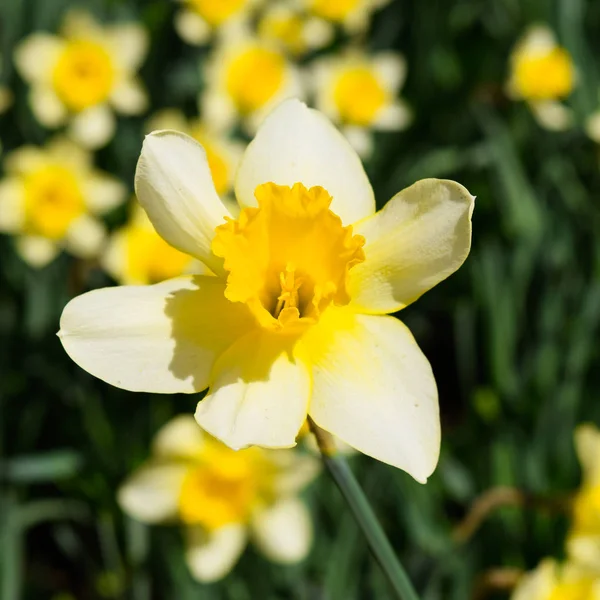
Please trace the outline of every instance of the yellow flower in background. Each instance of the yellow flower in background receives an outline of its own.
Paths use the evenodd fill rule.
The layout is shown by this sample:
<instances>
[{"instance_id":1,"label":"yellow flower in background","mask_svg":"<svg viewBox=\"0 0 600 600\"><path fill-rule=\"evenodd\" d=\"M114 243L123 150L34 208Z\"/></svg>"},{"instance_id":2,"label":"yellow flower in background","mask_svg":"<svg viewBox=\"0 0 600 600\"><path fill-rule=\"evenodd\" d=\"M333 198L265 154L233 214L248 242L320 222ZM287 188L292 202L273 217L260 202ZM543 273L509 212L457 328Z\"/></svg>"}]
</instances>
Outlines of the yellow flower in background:
<instances>
[{"instance_id":1,"label":"yellow flower in background","mask_svg":"<svg viewBox=\"0 0 600 600\"><path fill-rule=\"evenodd\" d=\"M323 19L337 25L341 26L350 33L356 33L364 31L368 27L371 14L376 10L389 3L390 0L303 0L304 5L310 14Z\"/></svg>"},{"instance_id":2,"label":"yellow flower in background","mask_svg":"<svg viewBox=\"0 0 600 600\"><path fill-rule=\"evenodd\" d=\"M575 446L582 469L583 479L582 484L575 497L573 508L572 523L569 535L567 539L567 551L570 557L579 563L595 569L600 573L600 431L594 425L586 424L577 427L575 434Z\"/></svg>"},{"instance_id":3,"label":"yellow flower in background","mask_svg":"<svg viewBox=\"0 0 600 600\"><path fill-rule=\"evenodd\" d=\"M207 88L199 97L199 108L205 122L210 123L215 130L228 130L240 120L248 131L253 132L268 113L281 101L290 97L301 97L303 93L299 71L287 58L277 45L257 38L244 29L230 29L229 36L224 36L208 62L203 67L203 72L206 78Z\"/></svg>"},{"instance_id":4,"label":"yellow flower in background","mask_svg":"<svg viewBox=\"0 0 600 600\"><path fill-rule=\"evenodd\" d=\"M84 146L92 149L103 146L113 137L115 129L114 111L127 115L138 114L144 111L147 105L146 94L136 74L146 54L148 42L147 35L142 26L134 23L101 26L87 12L71 11L66 16L60 36L44 33L34 33L20 43L15 52L15 63L21 75L30 85L30 101L33 113L44 126L52 129L67 124L69 136Z\"/></svg>"},{"instance_id":5,"label":"yellow flower in background","mask_svg":"<svg viewBox=\"0 0 600 600\"><path fill-rule=\"evenodd\" d=\"M215 32L231 26L235 26L253 16L255 7L261 4L264 0L178 0L182 6L176 14L174 24L176 30L182 39L190 44L197 45L208 43Z\"/></svg>"},{"instance_id":6,"label":"yellow flower in background","mask_svg":"<svg viewBox=\"0 0 600 600\"><path fill-rule=\"evenodd\" d=\"M112 234L102 257L101 262L104 269L118 282L125 285L145 285L155 283L188 273L210 274L209 270L199 261L167 244L156 232L145 212L135 200L128 223Z\"/></svg>"},{"instance_id":7,"label":"yellow flower in background","mask_svg":"<svg viewBox=\"0 0 600 600\"><path fill-rule=\"evenodd\" d=\"M99 252L105 235L105 229L98 217L122 202L125 195L125 187L114 178L93 168L91 157L86 151L66 139L56 139L45 147L25 146L7 155L4 161L6 176L0 182L0 231L16 236L16 247L23 259L33 266L40 267L52 260L64 246L73 255L83 258L92 258Z\"/></svg>"},{"instance_id":8,"label":"yellow flower in background","mask_svg":"<svg viewBox=\"0 0 600 600\"><path fill-rule=\"evenodd\" d=\"M545 559L532 571L524 576L511 595L511 600L600 600L600 578L597 573L590 572L572 563L560 565L551 559Z\"/></svg>"},{"instance_id":9,"label":"yellow flower in background","mask_svg":"<svg viewBox=\"0 0 600 600\"><path fill-rule=\"evenodd\" d=\"M222 198L226 198L232 194L235 174L240 160L245 149L245 144L231 139L219 131L215 131L208 121L197 118L187 119L181 111L176 109L165 109L154 114L147 124L147 132L169 129L182 132L192 137L202 145L206 153L208 163L217 194ZM229 204L229 208L235 210L234 202Z\"/></svg>"},{"instance_id":10,"label":"yellow flower in background","mask_svg":"<svg viewBox=\"0 0 600 600\"><path fill-rule=\"evenodd\" d=\"M333 121L342 127L342 131L361 156L368 157L372 151L372 143L371 130L397 130L405 128L410 123L411 113L404 101L398 98L398 93L404 81L406 73L406 65L402 56L393 52L383 52L370 56L354 49L341 55L325 57L314 62L314 91L316 108L323 112Z\"/></svg>"},{"instance_id":11,"label":"yellow flower in background","mask_svg":"<svg viewBox=\"0 0 600 600\"><path fill-rule=\"evenodd\" d=\"M563 130L570 126L572 120L571 111L559 101L570 95L576 82L576 73L572 59L568 52L557 44L553 33L546 25L534 25L528 29L524 36L516 45L511 55L508 91L513 98L527 101L540 125L551 130Z\"/></svg>"},{"instance_id":12,"label":"yellow flower in background","mask_svg":"<svg viewBox=\"0 0 600 600\"><path fill-rule=\"evenodd\" d=\"M299 57L311 51L324 47L333 39L334 32L333 28L328 22L308 14L295 4L291 2L283 2L275 4L269 4L262 13L258 21L257 30L258 36L262 39L277 45L283 50L294 57Z\"/></svg>"},{"instance_id":13,"label":"yellow flower in background","mask_svg":"<svg viewBox=\"0 0 600 600\"><path fill-rule=\"evenodd\" d=\"M315 458L292 451L265 450L258 448L234 451L204 433L191 416L175 417L161 429L154 440L152 458L129 478L119 491L118 498L122 509L135 518L146 523L179 522L186 528L186 560L192 574L198 580L207 582L221 579L232 569L250 539L267 558L277 563L293 563L302 560L308 553L312 540L312 525L308 510L297 494L318 474L318 462Z\"/></svg>"},{"instance_id":14,"label":"yellow flower in background","mask_svg":"<svg viewBox=\"0 0 600 600\"><path fill-rule=\"evenodd\" d=\"M308 413L317 424L357 450L403 469L423 483L437 465L440 441L439 407L432 369L408 329L397 319L386 315L400 310L455 271L463 263L470 249L473 197L457 182L424 179L398 194L376 214L374 195L357 153L323 115L296 100L287 100L268 116L243 156L236 178L236 198L242 209L236 221L216 194L204 149L184 134L165 131L146 136L136 175L136 193L159 234L173 246L198 258L216 275L173 279L153 286L112 288L92 291L72 300L62 313L60 337L67 352L81 367L111 384L134 391L194 393L209 387L206 397L197 405L196 419L204 429L234 449L250 446L292 447Z\"/></svg>"}]
</instances>

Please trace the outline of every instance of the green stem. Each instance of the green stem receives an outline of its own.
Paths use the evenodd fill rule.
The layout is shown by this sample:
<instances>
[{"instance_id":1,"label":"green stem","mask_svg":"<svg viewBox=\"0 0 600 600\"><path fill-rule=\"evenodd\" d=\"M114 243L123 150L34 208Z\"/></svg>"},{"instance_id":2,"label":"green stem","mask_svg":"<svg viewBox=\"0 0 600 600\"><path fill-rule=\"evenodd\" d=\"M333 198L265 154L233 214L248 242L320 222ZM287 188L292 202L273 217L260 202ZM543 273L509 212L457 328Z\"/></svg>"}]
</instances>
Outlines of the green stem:
<instances>
[{"instance_id":1,"label":"green stem","mask_svg":"<svg viewBox=\"0 0 600 600\"><path fill-rule=\"evenodd\" d=\"M374 513L369 502L345 460L336 453L331 435L318 427L313 421L309 420L311 430L315 436L325 465L333 478L365 536L372 552L389 581L391 586L399 600L420 600L401 564Z\"/></svg>"}]
</instances>

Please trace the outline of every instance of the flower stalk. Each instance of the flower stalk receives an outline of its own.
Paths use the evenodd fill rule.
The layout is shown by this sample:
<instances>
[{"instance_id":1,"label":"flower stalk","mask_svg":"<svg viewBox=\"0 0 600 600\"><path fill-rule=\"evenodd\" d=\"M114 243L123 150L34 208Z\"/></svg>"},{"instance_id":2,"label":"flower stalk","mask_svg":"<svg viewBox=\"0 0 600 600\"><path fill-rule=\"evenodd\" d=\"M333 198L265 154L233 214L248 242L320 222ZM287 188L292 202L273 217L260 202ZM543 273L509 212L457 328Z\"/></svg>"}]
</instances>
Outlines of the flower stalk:
<instances>
[{"instance_id":1,"label":"flower stalk","mask_svg":"<svg viewBox=\"0 0 600 600\"><path fill-rule=\"evenodd\" d=\"M368 541L371 550L399 600L420 600L407 574L399 561L370 504L344 458L337 454L332 435L320 428L309 416L309 426L316 439L324 463L347 503L353 515Z\"/></svg>"}]
</instances>

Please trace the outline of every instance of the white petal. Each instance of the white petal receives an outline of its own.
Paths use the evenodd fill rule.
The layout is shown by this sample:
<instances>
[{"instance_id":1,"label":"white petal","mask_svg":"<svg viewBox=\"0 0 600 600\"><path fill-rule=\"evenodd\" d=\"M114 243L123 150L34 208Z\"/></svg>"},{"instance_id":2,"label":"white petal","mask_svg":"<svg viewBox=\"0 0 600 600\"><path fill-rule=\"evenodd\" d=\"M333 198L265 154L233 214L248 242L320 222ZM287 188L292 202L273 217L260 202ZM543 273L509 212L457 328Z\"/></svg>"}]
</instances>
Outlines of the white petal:
<instances>
[{"instance_id":1,"label":"white petal","mask_svg":"<svg viewBox=\"0 0 600 600\"><path fill-rule=\"evenodd\" d=\"M297 494L313 480L317 477L320 471L321 463L314 455L300 452L291 452L287 450L268 450L269 460L277 466L277 473L273 480L273 489L275 494L279 496L288 496Z\"/></svg>"},{"instance_id":2,"label":"white petal","mask_svg":"<svg viewBox=\"0 0 600 600\"><path fill-rule=\"evenodd\" d=\"M570 535L567 539L566 544L567 556L577 564L591 569L597 571L600 559L600 536L596 535Z\"/></svg>"},{"instance_id":3,"label":"white petal","mask_svg":"<svg viewBox=\"0 0 600 600\"><path fill-rule=\"evenodd\" d=\"M176 518L178 511L178 502L183 481L189 469L188 465L173 463L151 463L134 472L118 491L117 499L123 511L140 521L148 523L157 523L166 521Z\"/></svg>"},{"instance_id":4,"label":"white petal","mask_svg":"<svg viewBox=\"0 0 600 600\"><path fill-rule=\"evenodd\" d=\"M195 12L184 8L176 13L174 20L174 25L177 32L182 39L188 43L194 45L199 45L207 43L209 41L212 31L211 27Z\"/></svg>"},{"instance_id":5,"label":"white petal","mask_svg":"<svg viewBox=\"0 0 600 600\"><path fill-rule=\"evenodd\" d=\"M557 584L557 575L558 567L555 561L551 559L546 559L539 564L534 570L528 573L520 580L511 597L511 600L548 600Z\"/></svg>"},{"instance_id":6,"label":"white petal","mask_svg":"<svg viewBox=\"0 0 600 600\"><path fill-rule=\"evenodd\" d=\"M297 498L288 498L278 502L266 509L257 512L253 519L252 525L254 542L265 556L274 562L287 564L301 561L306 557L311 547L313 536L313 529L310 515L304 503Z\"/></svg>"},{"instance_id":7,"label":"white petal","mask_svg":"<svg viewBox=\"0 0 600 600\"><path fill-rule=\"evenodd\" d=\"M34 33L23 40L16 48L14 54L14 62L21 76L27 81L31 83L36 82L51 82L54 67L64 46L64 42L59 37L45 33Z\"/></svg>"},{"instance_id":8,"label":"white petal","mask_svg":"<svg viewBox=\"0 0 600 600\"><path fill-rule=\"evenodd\" d=\"M88 259L95 257L100 251L106 235L105 227L96 219L88 215L82 215L70 224L66 234L65 243L68 251L72 254L78 257Z\"/></svg>"},{"instance_id":9,"label":"white petal","mask_svg":"<svg viewBox=\"0 0 600 600\"><path fill-rule=\"evenodd\" d=\"M376 206L372 189L359 158L342 134L321 114L296 100L287 100L278 106L265 120L254 139L248 147L239 167L236 184L236 196L242 206L255 206L254 190L262 183L273 182L282 185L292 185L299 182L308 187L323 186L333 197L331 208L347 225L372 214Z\"/></svg>"},{"instance_id":10,"label":"white petal","mask_svg":"<svg viewBox=\"0 0 600 600\"><path fill-rule=\"evenodd\" d=\"M280 448L294 446L297 435L306 417L310 390L310 374L303 362L295 356L291 341L284 336L262 331L256 331L241 339L223 354L215 366L208 395L198 404L195 418L204 429L230 447L236 449L244 448L251 445Z\"/></svg>"},{"instance_id":11,"label":"white petal","mask_svg":"<svg viewBox=\"0 0 600 600\"><path fill-rule=\"evenodd\" d=\"M137 168L135 180L136 194L158 233L172 246L201 260L216 274L223 274L222 259L215 257L211 249L211 243L217 226L224 223L224 216L231 216L216 193L205 152L201 145L189 136L173 131L159 131L146 136Z\"/></svg>"},{"instance_id":12,"label":"white petal","mask_svg":"<svg viewBox=\"0 0 600 600\"><path fill-rule=\"evenodd\" d=\"M42 268L52 261L60 253L60 248L51 240L43 237L31 236L19 236L15 242L17 251L22 258L33 267L38 268Z\"/></svg>"},{"instance_id":13,"label":"white petal","mask_svg":"<svg viewBox=\"0 0 600 600\"><path fill-rule=\"evenodd\" d=\"M0 182L0 231L11 233L16 232L23 227L25 220L25 195L23 183L20 178L12 177L8 177Z\"/></svg>"},{"instance_id":14,"label":"white petal","mask_svg":"<svg viewBox=\"0 0 600 600\"><path fill-rule=\"evenodd\" d=\"M55 128L61 125L66 121L68 114L67 109L51 87L40 85L33 85L30 91L29 96L32 111L39 122L47 128Z\"/></svg>"},{"instance_id":15,"label":"white petal","mask_svg":"<svg viewBox=\"0 0 600 600\"><path fill-rule=\"evenodd\" d=\"M193 577L202 582L214 582L224 577L233 567L238 560L246 545L247 541L246 529L241 525L233 524L208 533L199 528L194 527L187 530L187 542L186 561Z\"/></svg>"},{"instance_id":16,"label":"white petal","mask_svg":"<svg viewBox=\"0 0 600 600\"><path fill-rule=\"evenodd\" d=\"M354 231L367 239L364 248L366 260L349 271L349 291L352 303L361 312L385 313L400 310L458 269L469 254L471 239L471 217L475 200L462 185L451 181L432 179L427 179L418 182L397 194L382 210L372 217L356 225Z\"/></svg>"},{"instance_id":17,"label":"white petal","mask_svg":"<svg viewBox=\"0 0 600 600\"><path fill-rule=\"evenodd\" d=\"M91 212L98 214L104 214L122 203L125 199L127 191L123 183L112 177L97 173L88 176L85 182L85 193L87 205Z\"/></svg>"},{"instance_id":18,"label":"white petal","mask_svg":"<svg viewBox=\"0 0 600 600\"><path fill-rule=\"evenodd\" d=\"M152 286L127 286L95 290L74 298L63 310L59 335L68 355L84 369L108 383L127 390L161 393L194 393L206 388L214 361L236 338L254 325L244 304L227 302L223 294L225 284L211 276L193 276L168 280Z\"/></svg>"},{"instance_id":19,"label":"white petal","mask_svg":"<svg viewBox=\"0 0 600 600\"><path fill-rule=\"evenodd\" d=\"M111 140L114 135L116 127L115 118L109 106L105 104L101 104L85 110L79 113L72 118L69 128L69 134L72 138L83 146L90 149L97 149L105 145Z\"/></svg>"},{"instance_id":20,"label":"white petal","mask_svg":"<svg viewBox=\"0 0 600 600\"><path fill-rule=\"evenodd\" d=\"M120 81L111 94L110 99L111 103L118 112L127 115L136 115L145 111L148 105L148 98L145 90L140 80L135 78L128 78Z\"/></svg>"},{"instance_id":21,"label":"white petal","mask_svg":"<svg viewBox=\"0 0 600 600\"><path fill-rule=\"evenodd\" d=\"M215 131L226 131L232 128L236 124L238 117L237 111L234 104L228 96L219 90L208 89L199 96L199 110L205 122L210 123L211 128Z\"/></svg>"},{"instance_id":22,"label":"white petal","mask_svg":"<svg viewBox=\"0 0 600 600\"><path fill-rule=\"evenodd\" d=\"M116 61L120 68L132 73L138 70L144 60L148 50L149 41L147 32L143 27L135 23L128 23L112 26L108 31L108 37L115 56Z\"/></svg>"},{"instance_id":23,"label":"white petal","mask_svg":"<svg viewBox=\"0 0 600 600\"><path fill-rule=\"evenodd\" d=\"M397 319L385 316L356 315L350 311L330 307L304 339L313 364L313 389L309 413L318 425L367 455L405 470L419 482L424 483L434 470L438 460L440 443L440 427L437 391L430 365L407 328Z\"/></svg>"},{"instance_id":24,"label":"white petal","mask_svg":"<svg viewBox=\"0 0 600 600\"><path fill-rule=\"evenodd\" d=\"M202 451L205 437L202 430L191 414L183 414L173 418L162 427L157 433L154 439L152 449L155 456L167 459L179 458L190 459L197 458Z\"/></svg>"}]
</instances>

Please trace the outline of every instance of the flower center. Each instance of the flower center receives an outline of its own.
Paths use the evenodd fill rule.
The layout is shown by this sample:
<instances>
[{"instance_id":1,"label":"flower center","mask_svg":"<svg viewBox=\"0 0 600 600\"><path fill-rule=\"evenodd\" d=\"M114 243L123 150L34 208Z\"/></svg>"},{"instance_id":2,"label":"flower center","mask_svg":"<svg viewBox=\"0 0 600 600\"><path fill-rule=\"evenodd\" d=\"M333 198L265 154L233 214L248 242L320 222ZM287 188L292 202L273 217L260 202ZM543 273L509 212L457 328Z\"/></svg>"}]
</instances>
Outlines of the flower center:
<instances>
[{"instance_id":1,"label":"flower center","mask_svg":"<svg viewBox=\"0 0 600 600\"><path fill-rule=\"evenodd\" d=\"M574 83L574 72L572 62L568 53L561 48L556 47L544 53L528 54L524 53L517 57L515 68L515 84L518 90L523 97L530 100L546 100L567 97L572 90Z\"/></svg>"},{"instance_id":2,"label":"flower center","mask_svg":"<svg viewBox=\"0 0 600 600\"><path fill-rule=\"evenodd\" d=\"M357 7L359 0L314 0L313 7L312 9L315 14L321 17L334 21L343 21L351 11L352 11Z\"/></svg>"},{"instance_id":3,"label":"flower center","mask_svg":"<svg viewBox=\"0 0 600 600\"><path fill-rule=\"evenodd\" d=\"M53 77L54 87L60 99L73 111L80 111L105 101L108 97L112 89L115 77L115 72L111 57L108 53L99 43L82 40L75 40L68 43L59 58L54 69Z\"/></svg>"},{"instance_id":4,"label":"flower center","mask_svg":"<svg viewBox=\"0 0 600 600\"><path fill-rule=\"evenodd\" d=\"M202 460L195 466L191 468L184 479L179 498L179 513L183 523L201 525L210 531L232 523L243 523L248 521L252 511L258 503L270 501L272 473L268 462L262 457L260 449L252 448L235 452L216 442L209 441L202 453Z\"/></svg>"},{"instance_id":5,"label":"flower center","mask_svg":"<svg viewBox=\"0 0 600 600\"><path fill-rule=\"evenodd\" d=\"M258 47L253 47L246 50L234 58L229 64L226 76L226 83L227 91L241 112L246 113L254 111L267 103L281 87L284 81L285 71L285 61L282 55L274 50Z\"/></svg>"},{"instance_id":6,"label":"flower center","mask_svg":"<svg viewBox=\"0 0 600 600\"><path fill-rule=\"evenodd\" d=\"M71 222L85 212L85 203L77 177L67 168L55 165L42 167L27 175L25 179L25 197L26 229L30 234L39 235L53 239L63 238Z\"/></svg>"},{"instance_id":7,"label":"flower center","mask_svg":"<svg viewBox=\"0 0 600 600\"><path fill-rule=\"evenodd\" d=\"M242 9L248 1L246 0L189 0L189 5L210 25L214 27L222 24Z\"/></svg>"},{"instance_id":8,"label":"flower center","mask_svg":"<svg viewBox=\"0 0 600 600\"><path fill-rule=\"evenodd\" d=\"M243 209L238 220L227 218L227 223L218 227L212 246L213 252L224 259L224 268L229 272L225 294L230 301L246 303L262 326L275 330L287 329L297 325L302 327L314 323L330 304L344 305L350 301L346 287L348 270L364 259L364 237L352 234L352 226L342 226L341 218L329 209L332 199L326 190L318 186L308 189L298 182L291 187L270 182L258 186L255 191L258 207Z\"/></svg>"},{"instance_id":9,"label":"flower center","mask_svg":"<svg viewBox=\"0 0 600 600\"><path fill-rule=\"evenodd\" d=\"M388 94L373 72L366 67L356 67L347 70L341 74L335 84L334 93L334 100L342 118L345 122L361 125L368 125L372 123L380 109L388 102Z\"/></svg>"}]
</instances>

